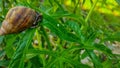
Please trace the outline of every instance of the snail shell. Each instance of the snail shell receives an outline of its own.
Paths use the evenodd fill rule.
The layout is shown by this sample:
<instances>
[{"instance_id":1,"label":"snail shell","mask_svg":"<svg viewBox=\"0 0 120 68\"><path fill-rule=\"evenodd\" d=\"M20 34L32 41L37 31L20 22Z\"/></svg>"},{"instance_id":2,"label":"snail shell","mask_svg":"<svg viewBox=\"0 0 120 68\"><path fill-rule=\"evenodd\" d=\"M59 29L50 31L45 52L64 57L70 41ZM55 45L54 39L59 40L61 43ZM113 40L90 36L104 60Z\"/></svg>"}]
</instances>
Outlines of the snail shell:
<instances>
[{"instance_id":1,"label":"snail shell","mask_svg":"<svg viewBox=\"0 0 120 68\"><path fill-rule=\"evenodd\" d=\"M4 22L3 20L2 25L0 29L0 35L12 34L13 33L18 33L22 31L35 25L36 23L37 25L37 22L41 20L42 16L40 14L29 8L21 6L16 6L18 7L14 7L9 10L6 16Z\"/></svg>"}]
</instances>

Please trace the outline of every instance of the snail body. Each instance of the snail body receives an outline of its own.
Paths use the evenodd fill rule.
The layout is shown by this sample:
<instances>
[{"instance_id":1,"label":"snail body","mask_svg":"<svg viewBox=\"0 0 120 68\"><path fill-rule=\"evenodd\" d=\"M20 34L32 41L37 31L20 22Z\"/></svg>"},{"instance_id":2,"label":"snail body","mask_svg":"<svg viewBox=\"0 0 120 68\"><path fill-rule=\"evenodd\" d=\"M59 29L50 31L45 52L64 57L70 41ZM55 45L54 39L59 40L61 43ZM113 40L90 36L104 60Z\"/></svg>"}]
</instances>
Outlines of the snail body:
<instances>
[{"instance_id":1,"label":"snail body","mask_svg":"<svg viewBox=\"0 0 120 68\"><path fill-rule=\"evenodd\" d=\"M5 18L5 20L3 20L0 30L0 35L12 34L13 33L18 33L25 30L25 29L29 28L33 26L40 20L41 20L41 15L40 14L36 12L32 9L26 7L20 6L16 6L18 7L14 7L9 10Z\"/></svg>"}]
</instances>

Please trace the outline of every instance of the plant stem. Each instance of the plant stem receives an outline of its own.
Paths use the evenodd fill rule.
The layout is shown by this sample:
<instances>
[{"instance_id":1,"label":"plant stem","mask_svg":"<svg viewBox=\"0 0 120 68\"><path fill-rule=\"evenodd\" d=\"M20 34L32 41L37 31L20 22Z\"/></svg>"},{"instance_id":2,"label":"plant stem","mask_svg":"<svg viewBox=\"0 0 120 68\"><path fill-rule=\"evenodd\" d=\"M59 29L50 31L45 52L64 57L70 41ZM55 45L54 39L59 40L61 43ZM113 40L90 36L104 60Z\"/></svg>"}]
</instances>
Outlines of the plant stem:
<instances>
[{"instance_id":1,"label":"plant stem","mask_svg":"<svg viewBox=\"0 0 120 68\"><path fill-rule=\"evenodd\" d=\"M76 13L76 11L80 2L80 0L78 0L77 5L76 3L73 11L73 13Z\"/></svg>"},{"instance_id":2,"label":"plant stem","mask_svg":"<svg viewBox=\"0 0 120 68\"><path fill-rule=\"evenodd\" d=\"M89 23L87 23L94 9L96 5L99 0L96 0L96 1L90 10L85 20L85 23L87 24Z\"/></svg>"},{"instance_id":3,"label":"plant stem","mask_svg":"<svg viewBox=\"0 0 120 68\"><path fill-rule=\"evenodd\" d=\"M48 46L48 49L52 50L51 44L49 40L49 38L43 26L41 26L41 29L43 34Z\"/></svg>"},{"instance_id":4,"label":"plant stem","mask_svg":"<svg viewBox=\"0 0 120 68\"><path fill-rule=\"evenodd\" d=\"M39 50L43 50L43 45L42 47L40 43L41 41L40 37L41 37L38 30L36 30L36 34L38 42L39 48ZM45 62L44 58L45 60L45 55L41 54L39 56L41 59L43 63L43 66L45 66Z\"/></svg>"}]
</instances>

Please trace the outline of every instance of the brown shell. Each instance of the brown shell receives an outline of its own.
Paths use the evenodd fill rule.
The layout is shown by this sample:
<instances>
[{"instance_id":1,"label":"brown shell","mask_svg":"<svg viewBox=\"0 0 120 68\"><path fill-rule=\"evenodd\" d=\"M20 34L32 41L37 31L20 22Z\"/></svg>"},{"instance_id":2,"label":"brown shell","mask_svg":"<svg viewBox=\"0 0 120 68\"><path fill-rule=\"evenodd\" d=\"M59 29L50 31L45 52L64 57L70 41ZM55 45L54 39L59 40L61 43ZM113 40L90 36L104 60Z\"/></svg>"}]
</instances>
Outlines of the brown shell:
<instances>
[{"instance_id":1,"label":"brown shell","mask_svg":"<svg viewBox=\"0 0 120 68\"><path fill-rule=\"evenodd\" d=\"M37 19L40 15L38 13L31 9L26 7L20 6L16 6L18 7L11 8L8 12L6 16L4 22L3 20L2 25L0 29L0 35L2 35L14 33L18 33L30 27L36 23L38 21L35 21L39 19Z\"/></svg>"}]
</instances>

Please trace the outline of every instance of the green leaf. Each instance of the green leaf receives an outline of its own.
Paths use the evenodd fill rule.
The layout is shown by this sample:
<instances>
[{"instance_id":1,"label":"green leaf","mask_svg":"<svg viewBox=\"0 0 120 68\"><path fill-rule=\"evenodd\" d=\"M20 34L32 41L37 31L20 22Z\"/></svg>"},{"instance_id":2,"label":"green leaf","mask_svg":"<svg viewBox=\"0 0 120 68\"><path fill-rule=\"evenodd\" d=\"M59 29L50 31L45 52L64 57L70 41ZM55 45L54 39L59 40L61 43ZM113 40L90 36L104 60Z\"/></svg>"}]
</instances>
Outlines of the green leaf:
<instances>
[{"instance_id":1,"label":"green leaf","mask_svg":"<svg viewBox=\"0 0 120 68\"><path fill-rule=\"evenodd\" d=\"M118 4L119 6L120 4L120 0L115 0Z\"/></svg>"},{"instance_id":2,"label":"green leaf","mask_svg":"<svg viewBox=\"0 0 120 68\"><path fill-rule=\"evenodd\" d=\"M95 68L103 68L102 64L101 64L100 60L93 51L94 50L86 50L88 53L93 63Z\"/></svg>"},{"instance_id":3,"label":"green leaf","mask_svg":"<svg viewBox=\"0 0 120 68\"><path fill-rule=\"evenodd\" d=\"M51 16L44 14L43 15L46 21L44 21L43 25L45 25L47 27L58 36L62 39L73 42L80 42L80 39L75 35L67 31L64 26L55 19L54 20Z\"/></svg>"},{"instance_id":4,"label":"green leaf","mask_svg":"<svg viewBox=\"0 0 120 68\"><path fill-rule=\"evenodd\" d=\"M0 60L0 66L7 67L9 63L9 61L7 60Z\"/></svg>"},{"instance_id":5,"label":"green leaf","mask_svg":"<svg viewBox=\"0 0 120 68\"><path fill-rule=\"evenodd\" d=\"M112 56L112 52L109 48L102 44L94 44L95 49L99 50L107 54L109 54L109 56Z\"/></svg>"},{"instance_id":6,"label":"green leaf","mask_svg":"<svg viewBox=\"0 0 120 68\"><path fill-rule=\"evenodd\" d=\"M13 56L14 50L15 49L13 49L16 44L15 45L15 41L18 41L16 40L17 36L18 35L8 35L5 37L6 45L5 50L8 58L11 58Z\"/></svg>"},{"instance_id":7,"label":"green leaf","mask_svg":"<svg viewBox=\"0 0 120 68\"><path fill-rule=\"evenodd\" d=\"M67 11L60 11L56 12L53 14L50 15L55 18L60 18L64 17L71 18L77 21L78 22L80 22L82 24L86 24L83 22L85 22L83 17L81 16L83 15L76 15L72 13L70 13Z\"/></svg>"},{"instance_id":8,"label":"green leaf","mask_svg":"<svg viewBox=\"0 0 120 68\"><path fill-rule=\"evenodd\" d=\"M105 40L116 41L120 41L120 32L117 32L113 33L109 35L105 38Z\"/></svg>"},{"instance_id":9,"label":"green leaf","mask_svg":"<svg viewBox=\"0 0 120 68\"><path fill-rule=\"evenodd\" d=\"M32 39L34 35L35 30L34 29L30 31L29 29L25 34L23 37L19 42L18 46L13 56L12 56L12 59L9 65L10 68L16 68L16 65L17 67L19 66L19 67L23 67L24 66L24 59L25 59L25 56L24 56L25 54L24 54L24 51L26 49L26 47L28 47L31 44ZM21 58L21 59L20 59ZM20 66L19 65L20 65Z\"/></svg>"},{"instance_id":10,"label":"green leaf","mask_svg":"<svg viewBox=\"0 0 120 68\"><path fill-rule=\"evenodd\" d=\"M48 50L39 50L33 49L29 49L27 52L27 54L39 55L40 54L45 54L55 57L57 57L57 52L52 51Z\"/></svg>"},{"instance_id":11,"label":"green leaf","mask_svg":"<svg viewBox=\"0 0 120 68\"><path fill-rule=\"evenodd\" d=\"M87 65L79 63L81 62L73 61L72 58L65 57L67 58L63 58L64 62L67 62L73 65L74 67L75 68L83 68L81 67L87 68L91 68ZM70 59L71 59L71 60L70 61Z\"/></svg>"},{"instance_id":12,"label":"green leaf","mask_svg":"<svg viewBox=\"0 0 120 68\"><path fill-rule=\"evenodd\" d=\"M4 36L1 36L0 39L0 44L3 42L4 38Z\"/></svg>"},{"instance_id":13,"label":"green leaf","mask_svg":"<svg viewBox=\"0 0 120 68\"><path fill-rule=\"evenodd\" d=\"M4 50L0 50L0 57L3 57L5 55L5 51Z\"/></svg>"},{"instance_id":14,"label":"green leaf","mask_svg":"<svg viewBox=\"0 0 120 68\"><path fill-rule=\"evenodd\" d=\"M110 68L112 65L112 60L108 60L110 59L107 60L103 62L103 67L106 68Z\"/></svg>"},{"instance_id":15,"label":"green leaf","mask_svg":"<svg viewBox=\"0 0 120 68\"><path fill-rule=\"evenodd\" d=\"M78 24L78 23L74 21L69 20L64 24L67 26L72 29L81 40L81 42L85 40L84 38L84 34L83 36L81 29L80 24Z\"/></svg>"}]
</instances>

